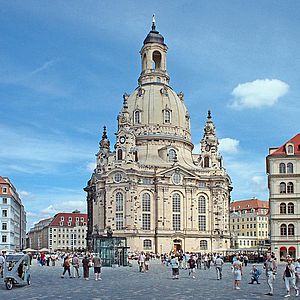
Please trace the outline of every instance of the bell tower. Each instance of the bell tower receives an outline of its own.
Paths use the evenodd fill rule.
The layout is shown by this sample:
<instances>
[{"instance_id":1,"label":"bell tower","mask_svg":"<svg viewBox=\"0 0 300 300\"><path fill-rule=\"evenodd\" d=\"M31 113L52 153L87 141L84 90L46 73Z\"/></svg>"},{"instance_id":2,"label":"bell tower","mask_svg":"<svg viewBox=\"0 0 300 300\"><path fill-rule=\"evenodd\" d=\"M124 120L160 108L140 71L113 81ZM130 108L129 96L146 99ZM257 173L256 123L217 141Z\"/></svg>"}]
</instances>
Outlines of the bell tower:
<instances>
[{"instance_id":1,"label":"bell tower","mask_svg":"<svg viewBox=\"0 0 300 300\"><path fill-rule=\"evenodd\" d=\"M152 21L152 28L151 30L145 39L143 44L144 44L140 52L141 56L141 61L142 69L141 74L138 81L139 85L157 82L155 83L169 84L170 79L167 73L166 62L167 47L164 42L164 38L156 29L156 24L155 17L153 14Z\"/></svg>"}]
</instances>

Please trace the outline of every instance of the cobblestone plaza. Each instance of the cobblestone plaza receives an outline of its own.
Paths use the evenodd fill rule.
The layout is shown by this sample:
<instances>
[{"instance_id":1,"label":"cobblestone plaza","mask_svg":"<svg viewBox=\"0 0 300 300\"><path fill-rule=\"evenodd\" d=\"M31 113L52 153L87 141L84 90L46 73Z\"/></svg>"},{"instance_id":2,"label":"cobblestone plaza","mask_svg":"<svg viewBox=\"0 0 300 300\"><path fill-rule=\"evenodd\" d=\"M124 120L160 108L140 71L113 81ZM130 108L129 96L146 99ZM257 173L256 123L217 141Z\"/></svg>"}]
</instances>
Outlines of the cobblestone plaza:
<instances>
[{"instance_id":1,"label":"cobblestone plaza","mask_svg":"<svg viewBox=\"0 0 300 300\"><path fill-rule=\"evenodd\" d=\"M172 280L171 271L170 267L162 266L159 261L150 261L150 271L147 273L139 273L137 262L133 262L133 267L102 268L102 281L95 281L92 272L92 268L90 271L91 276L89 281L85 281L82 277L78 279L65 277L64 279L59 278L63 270L59 263L56 267L40 267L34 264L31 269L32 286L19 287L15 287L10 291L6 290L2 280L0 286L0 300L29 299L74 299L78 300L85 299L175 299L241 299L282 299L286 292L282 278L283 269L283 265L279 266L278 274L274 284L274 296L272 297L263 295L268 292L268 288L264 272L261 276L260 285L249 285L250 273L251 265L244 268L244 274L241 285L241 290L233 290L233 283L230 263L224 265L223 272L223 279L218 281L216 277L215 267L212 267L208 270L196 270L196 279L190 278L187 270L180 270L180 280ZM294 297L293 290L291 298L295 298Z\"/></svg>"}]
</instances>

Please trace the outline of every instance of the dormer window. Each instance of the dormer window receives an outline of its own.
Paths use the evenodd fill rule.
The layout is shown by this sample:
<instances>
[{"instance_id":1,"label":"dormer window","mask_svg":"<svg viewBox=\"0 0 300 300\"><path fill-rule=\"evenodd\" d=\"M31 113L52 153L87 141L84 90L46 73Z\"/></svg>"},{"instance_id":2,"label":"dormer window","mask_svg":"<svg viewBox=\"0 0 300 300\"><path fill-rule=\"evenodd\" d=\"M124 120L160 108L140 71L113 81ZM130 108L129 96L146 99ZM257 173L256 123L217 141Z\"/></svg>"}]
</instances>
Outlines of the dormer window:
<instances>
[{"instance_id":1,"label":"dormer window","mask_svg":"<svg viewBox=\"0 0 300 300\"><path fill-rule=\"evenodd\" d=\"M139 110L135 110L137 111L134 111L134 124L140 124L141 122L141 112Z\"/></svg>"},{"instance_id":2,"label":"dormer window","mask_svg":"<svg viewBox=\"0 0 300 300\"><path fill-rule=\"evenodd\" d=\"M169 162L175 162L177 159L177 155L175 150L174 149L170 149L168 153L168 158Z\"/></svg>"},{"instance_id":3,"label":"dormer window","mask_svg":"<svg viewBox=\"0 0 300 300\"><path fill-rule=\"evenodd\" d=\"M287 154L294 154L294 149L293 145L288 145L287 148Z\"/></svg>"},{"instance_id":4,"label":"dormer window","mask_svg":"<svg viewBox=\"0 0 300 300\"><path fill-rule=\"evenodd\" d=\"M171 111L169 109L165 109L163 112L164 119L164 123L166 124L170 124L171 122Z\"/></svg>"}]
</instances>

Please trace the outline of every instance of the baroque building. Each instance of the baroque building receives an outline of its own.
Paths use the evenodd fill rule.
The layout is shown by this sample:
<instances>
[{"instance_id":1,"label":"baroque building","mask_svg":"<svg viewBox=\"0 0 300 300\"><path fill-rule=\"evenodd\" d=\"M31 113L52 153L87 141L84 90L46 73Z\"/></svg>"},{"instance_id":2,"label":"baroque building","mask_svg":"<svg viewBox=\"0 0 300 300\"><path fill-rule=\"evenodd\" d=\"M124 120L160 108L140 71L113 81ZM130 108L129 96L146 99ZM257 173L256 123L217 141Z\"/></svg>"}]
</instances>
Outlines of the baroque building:
<instances>
[{"instance_id":1,"label":"baroque building","mask_svg":"<svg viewBox=\"0 0 300 300\"><path fill-rule=\"evenodd\" d=\"M279 147L269 149L269 154L266 159L267 163L268 186L269 190L270 214L270 227L271 249L275 254L278 260L285 260L286 256L289 255L296 259L300 256L300 175L300 134L298 134Z\"/></svg>"},{"instance_id":2,"label":"baroque building","mask_svg":"<svg viewBox=\"0 0 300 300\"><path fill-rule=\"evenodd\" d=\"M155 20L153 18L152 29L145 39L141 51L141 72L138 82L138 86L131 95L123 94L123 105L117 119L118 123L114 150L111 149L105 126L103 132L99 151L96 155L97 165L86 188L88 212L88 229L87 236L88 248L92 249L95 234L105 235L112 230L114 236L127 238L127 243L131 251L150 251L161 253L182 249L184 251L213 251L217 249L228 249L230 245L229 210L231 181L222 165L222 158L217 150L219 144L211 114L209 110L201 144L201 154L192 153L194 146L191 139L190 116L185 104L184 93L176 93L170 86L170 78L167 71L167 46L162 35L156 30Z\"/></svg>"}]
</instances>

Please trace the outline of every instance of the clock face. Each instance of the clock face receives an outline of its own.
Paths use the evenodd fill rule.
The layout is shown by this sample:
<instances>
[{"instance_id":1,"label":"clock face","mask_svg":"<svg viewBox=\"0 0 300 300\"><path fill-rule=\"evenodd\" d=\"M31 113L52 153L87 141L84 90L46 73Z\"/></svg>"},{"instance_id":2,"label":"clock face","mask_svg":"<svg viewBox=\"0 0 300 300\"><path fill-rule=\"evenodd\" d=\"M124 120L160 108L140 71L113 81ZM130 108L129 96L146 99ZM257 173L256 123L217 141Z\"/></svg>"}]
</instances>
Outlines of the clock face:
<instances>
[{"instance_id":1,"label":"clock face","mask_svg":"<svg viewBox=\"0 0 300 300\"><path fill-rule=\"evenodd\" d=\"M124 144L125 142L125 137L123 136L121 136L120 139L119 139L121 144Z\"/></svg>"}]
</instances>

